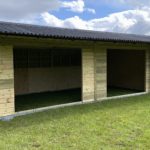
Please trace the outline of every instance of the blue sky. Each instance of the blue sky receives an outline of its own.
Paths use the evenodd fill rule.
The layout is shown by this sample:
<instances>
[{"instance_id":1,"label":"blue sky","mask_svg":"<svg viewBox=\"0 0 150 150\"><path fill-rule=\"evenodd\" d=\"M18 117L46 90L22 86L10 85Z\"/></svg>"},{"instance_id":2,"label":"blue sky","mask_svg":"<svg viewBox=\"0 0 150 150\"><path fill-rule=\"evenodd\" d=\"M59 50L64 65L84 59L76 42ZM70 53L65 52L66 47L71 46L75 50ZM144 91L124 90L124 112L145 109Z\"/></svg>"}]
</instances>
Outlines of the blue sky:
<instances>
[{"instance_id":1,"label":"blue sky","mask_svg":"<svg viewBox=\"0 0 150 150\"><path fill-rule=\"evenodd\" d=\"M129 33L150 35L150 0L27 0L23 1L17 0L4 0L6 1L1 1L0 6L0 20L3 21L19 22L24 23L36 24L50 26L68 28L73 28L91 30L104 31L124 33Z\"/></svg>"},{"instance_id":2,"label":"blue sky","mask_svg":"<svg viewBox=\"0 0 150 150\"><path fill-rule=\"evenodd\" d=\"M85 6L86 8L90 8L94 9L96 13L95 14L89 13L91 12L86 12L80 13L80 14L76 12L77 13L73 12L69 12L67 9L63 8L60 8L59 11L57 10L52 11L51 13L56 16L60 18L61 19L65 19L73 16L76 15L80 16L81 18L87 20L95 18L99 18L104 17L110 14L117 12L119 12L130 9L130 6L124 5L119 5L119 6L115 4L111 4L108 2L103 1L105 0L86 0L85 2ZM65 0L69 2L71 0Z\"/></svg>"}]
</instances>

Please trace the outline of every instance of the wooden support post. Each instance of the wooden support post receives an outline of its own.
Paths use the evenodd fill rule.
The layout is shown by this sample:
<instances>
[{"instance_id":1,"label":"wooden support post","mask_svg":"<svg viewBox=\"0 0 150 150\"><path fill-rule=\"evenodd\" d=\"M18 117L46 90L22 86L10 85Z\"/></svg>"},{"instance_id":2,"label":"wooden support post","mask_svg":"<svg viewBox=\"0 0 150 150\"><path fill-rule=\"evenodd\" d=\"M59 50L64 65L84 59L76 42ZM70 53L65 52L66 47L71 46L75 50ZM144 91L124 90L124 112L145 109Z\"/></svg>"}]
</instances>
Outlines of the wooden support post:
<instances>
[{"instance_id":1,"label":"wooden support post","mask_svg":"<svg viewBox=\"0 0 150 150\"><path fill-rule=\"evenodd\" d=\"M145 90L146 92L150 92L150 50L147 50L146 53L146 61L145 66L146 70L145 68L146 73L144 74L146 74L145 77Z\"/></svg>"},{"instance_id":2,"label":"wooden support post","mask_svg":"<svg viewBox=\"0 0 150 150\"><path fill-rule=\"evenodd\" d=\"M107 50L103 48L102 49L100 48L95 48L95 100L99 100L103 98L106 98L107 96Z\"/></svg>"},{"instance_id":3,"label":"wooden support post","mask_svg":"<svg viewBox=\"0 0 150 150\"><path fill-rule=\"evenodd\" d=\"M11 46L0 46L0 116L6 116L14 113L14 78L13 56L13 47Z\"/></svg>"},{"instance_id":4,"label":"wooden support post","mask_svg":"<svg viewBox=\"0 0 150 150\"><path fill-rule=\"evenodd\" d=\"M94 101L94 50L92 49L83 49L82 52L82 100L85 101Z\"/></svg>"}]
</instances>

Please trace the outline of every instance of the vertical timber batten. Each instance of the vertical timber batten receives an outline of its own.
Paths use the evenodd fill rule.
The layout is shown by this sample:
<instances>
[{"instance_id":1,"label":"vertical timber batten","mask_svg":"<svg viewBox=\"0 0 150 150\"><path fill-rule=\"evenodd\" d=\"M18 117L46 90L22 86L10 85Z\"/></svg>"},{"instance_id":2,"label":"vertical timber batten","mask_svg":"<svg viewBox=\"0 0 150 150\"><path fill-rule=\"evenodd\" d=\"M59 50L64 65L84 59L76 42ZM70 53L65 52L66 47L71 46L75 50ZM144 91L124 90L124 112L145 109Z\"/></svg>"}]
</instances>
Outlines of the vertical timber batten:
<instances>
[{"instance_id":1,"label":"vertical timber batten","mask_svg":"<svg viewBox=\"0 0 150 150\"><path fill-rule=\"evenodd\" d=\"M94 89L95 93L95 100L101 100L102 98L106 98L107 96L107 50L104 48L97 48L96 46L95 51L95 91Z\"/></svg>"},{"instance_id":2,"label":"vertical timber batten","mask_svg":"<svg viewBox=\"0 0 150 150\"><path fill-rule=\"evenodd\" d=\"M92 49L82 49L82 100L83 102L90 101L94 101L94 50Z\"/></svg>"},{"instance_id":3,"label":"vertical timber batten","mask_svg":"<svg viewBox=\"0 0 150 150\"><path fill-rule=\"evenodd\" d=\"M13 47L11 46L0 46L0 116L6 116L14 113L14 81L13 57Z\"/></svg>"},{"instance_id":4,"label":"vertical timber batten","mask_svg":"<svg viewBox=\"0 0 150 150\"><path fill-rule=\"evenodd\" d=\"M146 72L145 83L145 88L146 92L150 92L150 52L148 49L146 52L146 66L145 64L146 70L145 68Z\"/></svg>"}]
</instances>

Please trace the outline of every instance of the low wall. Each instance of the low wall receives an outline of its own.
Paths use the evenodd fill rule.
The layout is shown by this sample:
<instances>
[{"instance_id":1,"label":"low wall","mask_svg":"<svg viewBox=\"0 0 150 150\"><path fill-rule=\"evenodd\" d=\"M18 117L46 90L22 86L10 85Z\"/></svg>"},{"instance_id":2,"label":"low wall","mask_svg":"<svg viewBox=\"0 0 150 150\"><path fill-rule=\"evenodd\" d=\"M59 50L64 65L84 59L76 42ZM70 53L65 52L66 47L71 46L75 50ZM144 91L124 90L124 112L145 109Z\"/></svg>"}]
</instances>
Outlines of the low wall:
<instances>
[{"instance_id":1,"label":"low wall","mask_svg":"<svg viewBox=\"0 0 150 150\"><path fill-rule=\"evenodd\" d=\"M52 68L39 68L19 69L15 69L15 94L17 95L33 93L36 93L48 91L56 91L68 89L79 88L81 87L81 68L79 67L54 67Z\"/></svg>"}]
</instances>

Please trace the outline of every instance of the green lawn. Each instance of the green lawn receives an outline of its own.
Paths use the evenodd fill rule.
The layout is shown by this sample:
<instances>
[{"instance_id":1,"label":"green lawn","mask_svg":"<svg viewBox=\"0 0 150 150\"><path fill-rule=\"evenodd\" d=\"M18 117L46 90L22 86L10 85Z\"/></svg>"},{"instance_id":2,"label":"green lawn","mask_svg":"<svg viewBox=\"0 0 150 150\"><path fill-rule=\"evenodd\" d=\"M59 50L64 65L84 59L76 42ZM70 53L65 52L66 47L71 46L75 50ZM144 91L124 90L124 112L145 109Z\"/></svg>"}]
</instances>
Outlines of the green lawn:
<instances>
[{"instance_id":1,"label":"green lawn","mask_svg":"<svg viewBox=\"0 0 150 150\"><path fill-rule=\"evenodd\" d=\"M51 110L44 112L16 118L9 122L0 122L0 150L103 150L118 150L122 149L129 150L150 150L150 95L146 95L144 96L135 97L116 100L104 101L104 102L71 107Z\"/></svg>"}]
</instances>

